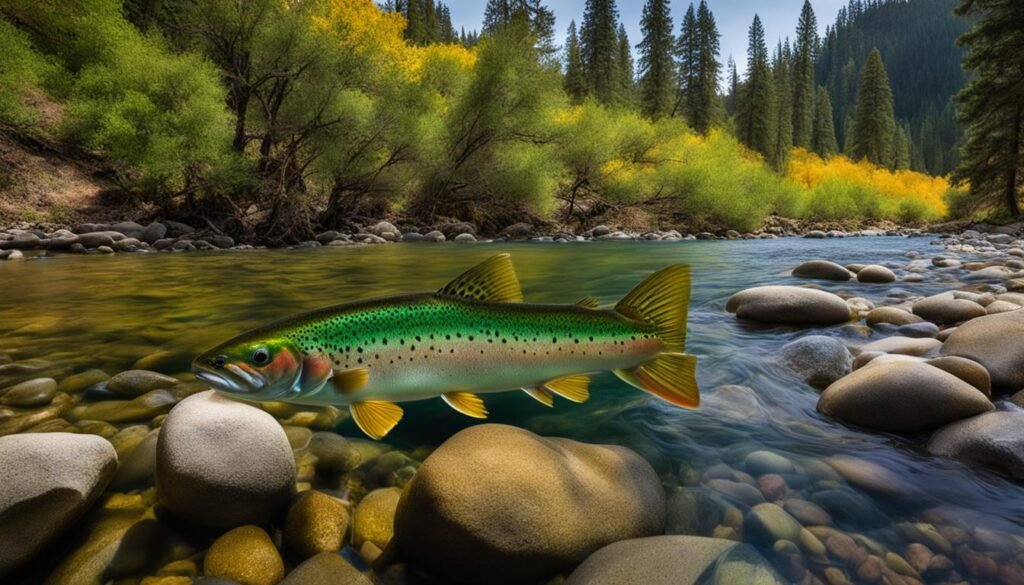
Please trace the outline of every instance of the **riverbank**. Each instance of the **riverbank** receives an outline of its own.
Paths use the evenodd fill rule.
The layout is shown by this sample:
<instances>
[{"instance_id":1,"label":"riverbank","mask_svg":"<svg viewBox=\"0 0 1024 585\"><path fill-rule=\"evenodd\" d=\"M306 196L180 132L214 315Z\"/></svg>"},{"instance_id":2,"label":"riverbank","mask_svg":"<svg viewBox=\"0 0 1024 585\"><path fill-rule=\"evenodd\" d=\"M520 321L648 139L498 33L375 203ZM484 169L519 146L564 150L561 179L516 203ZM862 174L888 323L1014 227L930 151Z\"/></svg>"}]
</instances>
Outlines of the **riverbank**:
<instances>
[{"instance_id":1,"label":"riverbank","mask_svg":"<svg viewBox=\"0 0 1024 585\"><path fill-rule=\"evenodd\" d=\"M759 230L743 232L722 228L711 231L688 229L629 229L601 224L578 233L525 223L513 223L493 237L481 236L473 223L453 221L426 227L385 221L368 222L364 225L354 224L347 230L331 230L320 233L314 239L287 247L302 248L384 244L402 242L438 243L448 241L459 243L480 243L515 240L545 242L572 242L613 240L660 241L769 239L784 237L832 238L883 236L918 236L927 233L927 228L901 226L888 221L869 222L836 222L822 223L773 217ZM214 226L199 227L163 219L143 225L129 220L112 224L84 223L72 227L55 224L20 223L0 230L0 259L21 257L27 252L87 253L104 254L131 252L179 252L201 250L251 249L264 247L236 241Z\"/></svg>"}]
</instances>

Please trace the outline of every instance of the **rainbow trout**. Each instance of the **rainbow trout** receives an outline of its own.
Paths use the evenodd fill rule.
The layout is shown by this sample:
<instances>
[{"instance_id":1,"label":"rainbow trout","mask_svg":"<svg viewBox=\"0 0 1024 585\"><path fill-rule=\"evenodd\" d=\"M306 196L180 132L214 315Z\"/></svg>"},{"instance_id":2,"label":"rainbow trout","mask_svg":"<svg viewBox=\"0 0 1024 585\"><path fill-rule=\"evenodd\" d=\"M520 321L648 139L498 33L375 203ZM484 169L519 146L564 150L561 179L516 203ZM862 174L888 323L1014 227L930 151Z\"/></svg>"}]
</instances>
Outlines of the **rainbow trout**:
<instances>
[{"instance_id":1,"label":"rainbow trout","mask_svg":"<svg viewBox=\"0 0 1024 585\"><path fill-rule=\"evenodd\" d=\"M485 418L488 412L478 394L520 389L544 405L552 406L554 394L579 403L588 399L589 373L610 370L627 383L674 404L693 408L699 404L695 357L684 354L691 275L686 265L672 265L648 277L610 310L598 310L596 299L586 298L573 305L526 304L508 254L500 254L467 271L438 291L353 302L296 315L235 337L198 357L192 365L196 378L221 391L250 400L277 400L309 405L346 405L360 429L375 440L384 437L400 420L404 411L395 403L439 397L456 410L471 417Z\"/></svg>"}]
</instances>

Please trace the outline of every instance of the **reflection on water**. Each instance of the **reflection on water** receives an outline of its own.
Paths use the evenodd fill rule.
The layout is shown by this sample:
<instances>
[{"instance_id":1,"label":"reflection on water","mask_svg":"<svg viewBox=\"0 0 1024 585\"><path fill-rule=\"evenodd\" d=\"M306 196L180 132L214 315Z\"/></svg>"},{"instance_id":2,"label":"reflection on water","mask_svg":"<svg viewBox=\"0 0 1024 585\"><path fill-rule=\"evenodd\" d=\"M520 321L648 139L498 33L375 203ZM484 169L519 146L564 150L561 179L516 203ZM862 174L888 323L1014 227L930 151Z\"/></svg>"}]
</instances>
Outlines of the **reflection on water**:
<instances>
[{"instance_id":1,"label":"reflection on water","mask_svg":"<svg viewBox=\"0 0 1024 585\"><path fill-rule=\"evenodd\" d=\"M914 441L854 430L823 418L815 410L816 392L776 364L776 350L808 330L744 327L724 311L725 299L741 288L784 281L786 271L805 259L826 258L842 263L905 263L907 250L929 251L928 239L863 238L859 239L640 243L453 245L392 245L357 248L145 255L69 256L0 264L0 353L60 375L97 367L112 373L140 364L168 373L185 373L192 356L227 337L291 313L373 296L436 289L466 268L499 251L510 251L529 302L569 303L590 294L611 305L649 273L670 263L689 263L693 266L694 282L687 351L700 357L698 377L705 391L702 409L686 412L658 402L605 374L597 377L587 405L559 401L551 411L520 392L486 397L492 421L514 423L544 434L623 444L636 449L682 486L693 484L689 476L740 468L750 453L767 449L785 457L799 472L783 474L790 486L831 510L838 525L865 532L884 545L896 547L907 521L918 521L922 511L985 523L994 529L1024 536L1024 489L1019 485L951 461L926 456ZM404 419L389 440L407 446L438 443L472 422L436 400L409 405ZM822 284L831 290L852 292L878 302L883 294L932 294L954 286L950 277L933 271L921 283L898 283L894 288L848 283ZM842 481L821 459L844 456L866 460L874 472L860 482ZM851 328L828 328L824 334L854 336ZM337 432L353 436L357 429L346 421ZM3 384L22 374L6 371ZM714 389L723 385L742 385L754 391L732 388Z\"/></svg>"}]
</instances>

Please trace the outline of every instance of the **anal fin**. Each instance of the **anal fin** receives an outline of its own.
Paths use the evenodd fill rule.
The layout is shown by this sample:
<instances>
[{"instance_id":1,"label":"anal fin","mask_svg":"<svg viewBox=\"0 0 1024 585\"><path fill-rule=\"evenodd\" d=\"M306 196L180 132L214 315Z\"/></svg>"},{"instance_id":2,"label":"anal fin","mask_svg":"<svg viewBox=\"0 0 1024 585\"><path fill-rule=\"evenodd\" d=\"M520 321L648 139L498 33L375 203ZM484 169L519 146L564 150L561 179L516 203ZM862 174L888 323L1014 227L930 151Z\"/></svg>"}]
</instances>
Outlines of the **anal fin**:
<instances>
[{"instance_id":1,"label":"anal fin","mask_svg":"<svg viewBox=\"0 0 1024 585\"><path fill-rule=\"evenodd\" d=\"M691 355L676 353L665 353L650 361L631 369L621 370L613 370L615 374L626 383L675 405L690 408L696 408L701 400L696 379L696 358Z\"/></svg>"},{"instance_id":2,"label":"anal fin","mask_svg":"<svg viewBox=\"0 0 1024 585\"><path fill-rule=\"evenodd\" d=\"M547 390L543 388L523 388L523 391L528 395L547 407L553 407L554 399L551 393Z\"/></svg>"},{"instance_id":3,"label":"anal fin","mask_svg":"<svg viewBox=\"0 0 1024 585\"><path fill-rule=\"evenodd\" d=\"M592 309L597 309L599 306L599 300L595 297L591 296L587 296L580 299L575 303L576 305Z\"/></svg>"},{"instance_id":4,"label":"anal fin","mask_svg":"<svg viewBox=\"0 0 1024 585\"><path fill-rule=\"evenodd\" d=\"M362 401L351 403L350 409L353 419L357 425L365 434L374 439L379 440L385 436L396 426L403 416L403 409L394 403L383 401Z\"/></svg>"},{"instance_id":5,"label":"anal fin","mask_svg":"<svg viewBox=\"0 0 1024 585\"><path fill-rule=\"evenodd\" d=\"M589 376L585 374L576 374L554 379L543 384L544 388L573 402L582 403L589 399Z\"/></svg>"},{"instance_id":6,"label":"anal fin","mask_svg":"<svg viewBox=\"0 0 1024 585\"><path fill-rule=\"evenodd\" d=\"M478 395L468 392L456 391L442 394L442 399L455 410L469 417L481 419L487 418L488 412L482 400Z\"/></svg>"}]
</instances>

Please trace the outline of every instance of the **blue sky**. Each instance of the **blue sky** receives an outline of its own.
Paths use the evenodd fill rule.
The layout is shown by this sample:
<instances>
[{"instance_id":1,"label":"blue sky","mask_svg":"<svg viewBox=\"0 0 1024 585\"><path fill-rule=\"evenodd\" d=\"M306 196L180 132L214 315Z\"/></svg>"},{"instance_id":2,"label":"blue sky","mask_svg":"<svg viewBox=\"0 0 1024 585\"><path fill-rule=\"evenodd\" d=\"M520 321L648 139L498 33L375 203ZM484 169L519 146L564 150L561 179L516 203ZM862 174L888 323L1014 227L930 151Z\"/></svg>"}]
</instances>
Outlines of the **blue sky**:
<instances>
[{"instance_id":1,"label":"blue sky","mask_svg":"<svg viewBox=\"0 0 1024 585\"><path fill-rule=\"evenodd\" d=\"M770 49L779 38L792 35L804 0L775 0L768 2L761 0L708 0L709 6L714 14L721 34L722 60L723 66L729 55L733 55L742 74L746 59L747 31L755 13L759 14L765 27ZM483 16L486 0L447 0L456 30L464 26L466 30L479 29ZM570 21L575 19L578 25L584 12L585 0L547 0L546 4L556 13L556 28L560 42ZM625 24L630 41L635 45L640 39L640 19L644 2L618 0L620 18ZM811 0L816 14L821 32L833 22L840 7L846 4L847 0ZM690 0L675 0L671 3L673 20L677 32Z\"/></svg>"}]
</instances>

